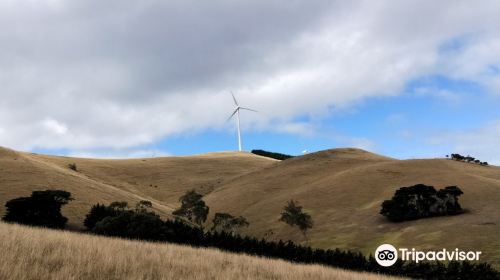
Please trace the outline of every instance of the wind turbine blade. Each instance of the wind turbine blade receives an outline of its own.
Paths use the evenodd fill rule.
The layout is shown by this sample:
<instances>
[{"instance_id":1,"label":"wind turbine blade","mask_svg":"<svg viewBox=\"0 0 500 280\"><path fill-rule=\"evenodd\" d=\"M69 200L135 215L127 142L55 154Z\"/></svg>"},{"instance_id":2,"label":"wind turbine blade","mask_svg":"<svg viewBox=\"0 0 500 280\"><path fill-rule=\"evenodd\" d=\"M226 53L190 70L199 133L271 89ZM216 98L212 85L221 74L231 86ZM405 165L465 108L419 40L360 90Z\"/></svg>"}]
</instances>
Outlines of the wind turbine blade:
<instances>
[{"instance_id":1,"label":"wind turbine blade","mask_svg":"<svg viewBox=\"0 0 500 280\"><path fill-rule=\"evenodd\" d=\"M231 115L226 121L228 121L236 114L239 109L239 107L235 109L235 110Z\"/></svg>"},{"instance_id":2,"label":"wind turbine blade","mask_svg":"<svg viewBox=\"0 0 500 280\"><path fill-rule=\"evenodd\" d=\"M238 107L239 105L233 93L231 92L232 97L236 106Z\"/></svg>"},{"instance_id":3,"label":"wind turbine blade","mask_svg":"<svg viewBox=\"0 0 500 280\"><path fill-rule=\"evenodd\" d=\"M248 108L242 107L238 107L241 109L247 110L255 112L259 112L258 111Z\"/></svg>"}]
</instances>

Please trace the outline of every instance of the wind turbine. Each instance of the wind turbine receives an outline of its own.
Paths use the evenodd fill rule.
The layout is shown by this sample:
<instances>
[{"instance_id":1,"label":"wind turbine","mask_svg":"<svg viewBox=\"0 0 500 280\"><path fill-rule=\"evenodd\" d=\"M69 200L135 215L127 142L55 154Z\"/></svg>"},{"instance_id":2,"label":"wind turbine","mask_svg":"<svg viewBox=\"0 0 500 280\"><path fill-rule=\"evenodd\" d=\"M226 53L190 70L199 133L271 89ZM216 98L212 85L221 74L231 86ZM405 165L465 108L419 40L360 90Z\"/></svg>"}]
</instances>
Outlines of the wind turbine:
<instances>
[{"instance_id":1,"label":"wind turbine","mask_svg":"<svg viewBox=\"0 0 500 280\"><path fill-rule=\"evenodd\" d=\"M237 123L238 143L239 150L241 153L242 149L241 133L240 128L240 110L246 110L256 112L258 111L252 109L239 106L239 105L233 93L231 92L232 97L235 105L235 109L231 116L227 119L229 120L235 115L236 115Z\"/></svg>"}]
</instances>

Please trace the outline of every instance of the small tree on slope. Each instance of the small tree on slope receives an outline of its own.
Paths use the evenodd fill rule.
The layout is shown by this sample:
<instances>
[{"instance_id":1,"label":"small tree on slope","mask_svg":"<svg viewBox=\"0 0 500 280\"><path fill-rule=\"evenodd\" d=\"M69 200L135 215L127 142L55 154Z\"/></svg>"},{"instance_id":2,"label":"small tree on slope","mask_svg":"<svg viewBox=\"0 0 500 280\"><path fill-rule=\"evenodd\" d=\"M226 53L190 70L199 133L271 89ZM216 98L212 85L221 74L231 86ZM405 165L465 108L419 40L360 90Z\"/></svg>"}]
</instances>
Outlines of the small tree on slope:
<instances>
[{"instance_id":1,"label":"small tree on slope","mask_svg":"<svg viewBox=\"0 0 500 280\"><path fill-rule=\"evenodd\" d=\"M209 212L209 208L202 199L202 195L197 193L194 190L188 191L180 198L181 206L179 209L176 210L171 214L187 218L188 220L197 224L201 227L206 220Z\"/></svg>"},{"instance_id":2,"label":"small tree on slope","mask_svg":"<svg viewBox=\"0 0 500 280\"><path fill-rule=\"evenodd\" d=\"M284 208L281 216L280 221L284 222L292 227L297 226L307 240L307 234L306 236L307 231L313 227L313 222L312 218L309 214L302 212L302 206L298 205L298 202L293 200L289 200Z\"/></svg>"}]
</instances>

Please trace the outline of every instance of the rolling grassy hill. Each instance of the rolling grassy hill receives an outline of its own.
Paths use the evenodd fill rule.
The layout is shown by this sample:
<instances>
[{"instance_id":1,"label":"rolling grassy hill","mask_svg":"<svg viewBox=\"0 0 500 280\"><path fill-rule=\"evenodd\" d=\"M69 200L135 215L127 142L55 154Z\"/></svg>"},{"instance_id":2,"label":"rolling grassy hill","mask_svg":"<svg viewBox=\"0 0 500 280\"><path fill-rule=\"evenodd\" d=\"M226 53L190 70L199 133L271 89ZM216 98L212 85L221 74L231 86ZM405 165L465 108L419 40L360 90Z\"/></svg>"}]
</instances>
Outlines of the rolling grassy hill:
<instances>
[{"instance_id":1,"label":"rolling grassy hill","mask_svg":"<svg viewBox=\"0 0 500 280\"><path fill-rule=\"evenodd\" d=\"M122 160L107 160L81 159L30 154L0 149L0 203L19 196L27 196L34 190L42 189L46 186L70 191L76 199L63 208L63 214L70 218L70 227L81 228L81 222L92 204L123 200L134 203L140 199L152 200L156 212L168 217L173 209L178 206L178 197L187 190L194 188L206 195L204 199L210 207L210 213L223 212L245 216L251 224L243 233L271 239L291 239L297 242L308 243L314 247L356 249L369 254L381 243L390 243L397 246L422 249L458 248L482 251L482 259L500 268L500 168L493 166L488 167L442 159L397 160L356 149L334 149L306 155L281 162L246 153L218 153L187 157L174 157ZM433 218L393 224L378 214L382 201L391 198L397 188L422 183L440 188L451 185L457 185L465 192L460 198L460 204L469 212L457 216ZM315 225L308 235L309 242L296 230L278 221L282 207L290 199L298 200L306 212L312 215ZM70 163L76 163L79 172L72 171L66 166ZM0 206L0 216L5 211Z\"/></svg>"},{"instance_id":2,"label":"rolling grassy hill","mask_svg":"<svg viewBox=\"0 0 500 280\"><path fill-rule=\"evenodd\" d=\"M372 274L346 271L315 265L305 265L293 264L283 261L226 253L218 250L175 245L142 242L93 236L64 231L58 231L0 223L0 250L2 254L2 262L0 262L0 279L20 280L51 279L93 279L97 280L124 279L212 279L229 280L258 279L288 280L297 279L343 279L352 280L363 279L370 280L397 279Z\"/></svg>"},{"instance_id":3,"label":"rolling grassy hill","mask_svg":"<svg viewBox=\"0 0 500 280\"><path fill-rule=\"evenodd\" d=\"M500 167L486 167L443 159L395 160L356 149L337 149L307 155L289 160L237 178L228 182L222 187L209 194L205 199L212 208L212 214L218 211L226 211L247 217L251 225L244 233L272 239L290 238L298 242L306 242L298 231L278 222L282 208L289 199L297 199L307 212L312 215L315 225L309 234L310 243L313 247L357 249L367 254L372 253L379 244L388 243L402 247L425 249L459 248L482 251L484 258L498 267L500 262ZM399 187L412 185L422 183L440 188L451 185L457 185L465 192L460 198L460 203L469 212L456 216L440 217L400 223L391 223L379 214L381 202L390 198Z\"/></svg>"},{"instance_id":4,"label":"rolling grassy hill","mask_svg":"<svg viewBox=\"0 0 500 280\"><path fill-rule=\"evenodd\" d=\"M126 201L133 205L140 200L152 200L154 210L163 216L169 216L173 209L178 206L178 198L188 190L194 188L201 193L207 193L222 185L226 180L278 163L275 160L247 153L239 153L225 152L186 157L171 157L117 160L103 160L47 156L21 152L0 148L0 206L0 215L3 216L5 210L3 206L7 200L22 196L29 196L33 190L56 189L61 189L71 192L75 200L63 208L63 215L69 218L69 228L83 228L83 220L93 204L100 203L109 203L115 201ZM75 163L77 167L76 172L67 167L71 163Z\"/></svg>"}]
</instances>

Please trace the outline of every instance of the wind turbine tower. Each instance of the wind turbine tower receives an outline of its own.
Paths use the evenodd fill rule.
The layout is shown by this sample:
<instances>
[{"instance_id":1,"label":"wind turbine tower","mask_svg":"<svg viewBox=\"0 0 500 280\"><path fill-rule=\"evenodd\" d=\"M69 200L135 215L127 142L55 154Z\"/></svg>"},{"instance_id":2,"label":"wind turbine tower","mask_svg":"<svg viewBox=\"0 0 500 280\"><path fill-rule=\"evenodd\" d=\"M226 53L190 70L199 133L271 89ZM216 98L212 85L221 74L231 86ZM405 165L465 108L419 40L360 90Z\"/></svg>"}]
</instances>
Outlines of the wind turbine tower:
<instances>
[{"instance_id":1,"label":"wind turbine tower","mask_svg":"<svg viewBox=\"0 0 500 280\"><path fill-rule=\"evenodd\" d=\"M240 110L246 110L256 112L258 111L252 109L239 106L239 105L233 93L231 93L235 105L235 109L234 111L228 119L229 120L234 116L236 115L237 126L238 140L238 144L239 150L241 153L242 149L241 131L240 126Z\"/></svg>"}]
</instances>

